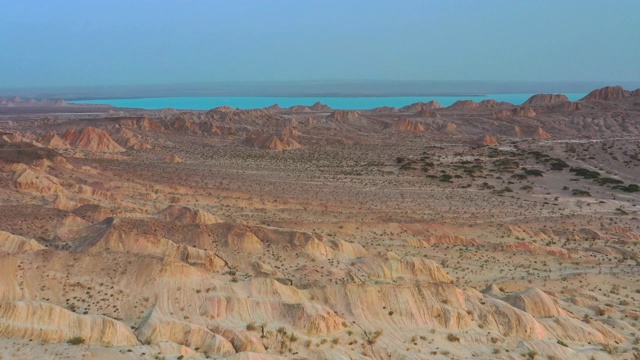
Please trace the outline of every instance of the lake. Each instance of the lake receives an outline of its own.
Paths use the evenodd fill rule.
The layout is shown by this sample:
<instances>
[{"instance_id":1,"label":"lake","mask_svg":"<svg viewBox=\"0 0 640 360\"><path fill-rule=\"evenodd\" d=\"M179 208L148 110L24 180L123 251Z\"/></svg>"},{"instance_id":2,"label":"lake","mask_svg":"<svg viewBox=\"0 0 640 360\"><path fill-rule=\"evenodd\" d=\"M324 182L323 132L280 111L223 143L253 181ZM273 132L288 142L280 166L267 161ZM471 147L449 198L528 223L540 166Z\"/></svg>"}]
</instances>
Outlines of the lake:
<instances>
[{"instance_id":1,"label":"lake","mask_svg":"<svg viewBox=\"0 0 640 360\"><path fill-rule=\"evenodd\" d=\"M169 108L189 110L207 110L221 106L229 106L234 108L249 109L262 108L277 104L284 108L296 105L311 105L318 101L329 106L334 109L371 109L382 106L392 106L398 108L414 103L435 100L444 106L448 106L459 100L470 100L479 101L490 99L512 103L517 105L521 104L534 94L491 94L479 96L437 96L415 97L167 97L124 99L105 99L70 101L70 103L85 104L106 104L118 107L150 109L158 109ZM579 100L588 94L585 93L566 93L565 95L572 101Z\"/></svg>"}]
</instances>

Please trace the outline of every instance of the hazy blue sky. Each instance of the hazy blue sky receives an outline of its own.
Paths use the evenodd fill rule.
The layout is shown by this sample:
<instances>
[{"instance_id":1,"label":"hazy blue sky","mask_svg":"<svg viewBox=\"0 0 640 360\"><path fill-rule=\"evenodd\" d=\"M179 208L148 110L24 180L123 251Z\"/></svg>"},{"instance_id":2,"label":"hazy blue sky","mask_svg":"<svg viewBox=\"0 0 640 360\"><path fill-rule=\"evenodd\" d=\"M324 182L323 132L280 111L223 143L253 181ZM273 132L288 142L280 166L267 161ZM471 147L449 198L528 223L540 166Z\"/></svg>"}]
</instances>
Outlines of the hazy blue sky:
<instances>
[{"instance_id":1,"label":"hazy blue sky","mask_svg":"<svg viewBox=\"0 0 640 360\"><path fill-rule=\"evenodd\" d=\"M396 79L443 80L562 80L575 81L602 80L611 81L640 80L640 1L544 0L450 0L444 1L402 0L251 0L208 1L202 0L20 0L0 0L0 87L151 84L230 80Z\"/></svg>"}]
</instances>

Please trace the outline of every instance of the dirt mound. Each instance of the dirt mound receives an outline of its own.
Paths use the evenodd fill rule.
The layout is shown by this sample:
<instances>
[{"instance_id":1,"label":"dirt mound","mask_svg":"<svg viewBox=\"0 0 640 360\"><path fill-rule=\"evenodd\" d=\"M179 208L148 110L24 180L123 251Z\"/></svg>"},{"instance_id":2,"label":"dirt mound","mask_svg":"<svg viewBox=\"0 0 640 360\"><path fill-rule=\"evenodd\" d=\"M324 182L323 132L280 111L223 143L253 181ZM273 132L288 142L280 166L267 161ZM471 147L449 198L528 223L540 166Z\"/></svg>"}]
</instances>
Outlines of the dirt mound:
<instances>
[{"instance_id":1,"label":"dirt mound","mask_svg":"<svg viewBox=\"0 0 640 360\"><path fill-rule=\"evenodd\" d=\"M69 244L70 248L75 251L97 253L108 251L121 252L163 257L173 259L211 271L222 269L226 264L214 252L176 243L170 239L146 234L142 234L128 227L129 223L120 221L116 218L108 218L102 222L85 227Z\"/></svg>"},{"instance_id":2,"label":"dirt mound","mask_svg":"<svg viewBox=\"0 0 640 360\"><path fill-rule=\"evenodd\" d=\"M328 117L328 119L333 121L340 122L347 122L352 121L360 117L361 115L362 114L358 111L342 110L334 110Z\"/></svg>"},{"instance_id":3,"label":"dirt mound","mask_svg":"<svg viewBox=\"0 0 640 360\"><path fill-rule=\"evenodd\" d=\"M155 131L159 132L165 130L163 126L156 120L146 117L141 117L139 118L125 118L119 121L119 123L121 126L134 128L146 131Z\"/></svg>"},{"instance_id":4,"label":"dirt mound","mask_svg":"<svg viewBox=\"0 0 640 360\"><path fill-rule=\"evenodd\" d=\"M531 118L535 118L536 116L536 112L531 108L527 106L518 106L511 110L511 112L512 116L516 117Z\"/></svg>"},{"instance_id":5,"label":"dirt mound","mask_svg":"<svg viewBox=\"0 0 640 360\"><path fill-rule=\"evenodd\" d=\"M0 138L0 163L13 164L20 163L28 165L32 165L39 161L47 161L55 163L61 159L65 159L59 153L54 150L47 148L39 147L29 143L21 142L9 142Z\"/></svg>"},{"instance_id":6,"label":"dirt mound","mask_svg":"<svg viewBox=\"0 0 640 360\"><path fill-rule=\"evenodd\" d=\"M484 135L479 141L480 145L485 146L498 146L499 144L497 138L494 136L488 135Z\"/></svg>"},{"instance_id":7,"label":"dirt mound","mask_svg":"<svg viewBox=\"0 0 640 360\"><path fill-rule=\"evenodd\" d=\"M0 252L11 253L19 253L35 251L40 250L46 248L34 240L16 235L0 230Z\"/></svg>"},{"instance_id":8,"label":"dirt mound","mask_svg":"<svg viewBox=\"0 0 640 360\"><path fill-rule=\"evenodd\" d=\"M170 221L175 221L181 223L213 224L223 222L219 218L201 209L194 209L172 205L161 211L158 215L159 218Z\"/></svg>"},{"instance_id":9,"label":"dirt mound","mask_svg":"<svg viewBox=\"0 0 640 360\"><path fill-rule=\"evenodd\" d=\"M418 110L414 115L414 116L422 118L437 118L438 116L439 115L426 109L420 109L422 110Z\"/></svg>"},{"instance_id":10,"label":"dirt mound","mask_svg":"<svg viewBox=\"0 0 640 360\"><path fill-rule=\"evenodd\" d=\"M441 126L441 131L449 135L456 135L460 134L457 128L457 127L458 126L453 123L450 122L448 123L442 127Z\"/></svg>"},{"instance_id":11,"label":"dirt mound","mask_svg":"<svg viewBox=\"0 0 640 360\"><path fill-rule=\"evenodd\" d=\"M447 108L447 109L454 110L468 110L475 109L480 107L480 104L472 100L458 100Z\"/></svg>"},{"instance_id":12,"label":"dirt mound","mask_svg":"<svg viewBox=\"0 0 640 360\"><path fill-rule=\"evenodd\" d=\"M429 237L424 240L425 243L429 245L457 245L474 246L478 246L482 244L479 241L469 238L456 235L444 234L439 235L434 235Z\"/></svg>"},{"instance_id":13,"label":"dirt mound","mask_svg":"<svg viewBox=\"0 0 640 360\"><path fill-rule=\"evenodd\" d=\"M63 194L67 194L68 192L63 186L63 182L59 179L44 172L27 166L23 164L14 167L12 178L15 188L21 191L43 194L54 194L58 195Z\"/></svg>"},{"instance_id":14,"label":"dirt mound","mask_svg":"<svg viewBox=\"0 0 640 360\"><path fill-rule=\"evenodd\" d=\"M519 126L514 126L513 129L513 134L511 134L515 137L520 138L524 137L523 132Z\"/></svg>"},{"instance_id":15,"label":"dirt mound","mask_svg":"<svg viewBox=\"0 0 640 360\"><path fill-rule=\"evenodd\" d=\"M286 138L297 139L301 134L300 132L293 128L289 126L282 129L282 131L280 133L281 136L286 139Z\"/></svg>"},{"instance_id":16,"label":"dirt mound","mask_svg":"<svg viewBox=\"0 0 640 360\"><path fill-rule=\"evenodd\" d=\"M505 251L509 251L526 253L535 254L548 255L566 258L571 258L571 254L567 250L557 247L546 246L540 245L530 242L526 242L522 241L504 245L500 246L500 250Z\"/></svg>"},{"instance_id":17,"label":"dirt mound","mask_svg":"<svg viewBox=\"0 0 640 360\"><path fill-rule=\"evenodd\" d=\"M246 110L222 108L216 108L206 113L209 118L214 121L224 122L236 124L255 124L259 125L274 124L281 122L283 118L274 112L266 109L254 109Z\"/></svg>"},{"instance_id":18,"label":"dirt mound","mask_svg":"<svg viewBox=\"0 0 640 360\"><path fill-rule=\"evenodd\" d=\"M422 133L425 131L425 127L421 124L415 121L410 120L406 118L399 119L390 126L390 128L396 130L413 132L418 133Z\"/></svg>"},{"instance_id":19,"label":"dirt mound","mask_svg":"<svg viewBox=\"0 0 640 360\"><path fill-rule=\"evenodd\" d=\"M565 95L561 94L537 94L532 96L521 105L535 106L546 105L550 105L570 101Z\"/></svg>"},{"instance_id":20,"label":"dirt mound","mask_svg":"<svg viewBox=\"0 0 640 360\"><path fill-rule=\"evenodd\" d=\"M503 300L515 307L520 309L528 313L537 318L544 317L552 317L565 316L567 315L566 311L562 310L554 300L548 295L539 289L535 288L531 288L524 291L508 295Z\"/></svg>"},{"instance_id":21,"label":"dirt mound","mask_svg":"<svg viewBox=\"0 0 640 360\"><path fill-rule=\"evenodd\" d=\"M147 150L152 148L152 146L143 142L142 136L138 135L127 129L120 127L118 127L110 131L110 134L113 140L121 146L128 149L137 150Z\"/></svg>"},{"instance_id":22,"label":"dirt mound","mask_svg":"<svg viewBox=\"0 0 640 360\"><path fill-rule=\"evenodd\" d=\"M399 111L397 108L389 106L380 106L382 107L377 107L371 110L374 112L379 113L398 113Z\"/></svg>"},{"instance_id":23,"label":"dirt mound","mask_svg":"<svg viewBox=\"0 0 640 360\"><path fill-rule=\"evenodd\" d=\"M310 110L315 111L331 111L332 109L332 108L326 105L319 102L317 102L315 103L309 107Z\"/></svg>"},{"instance_id":24,"label":"dirt mound","mask_svg":"<svg viewBox=\"0 0 640 360\"><path fill-rule=\"evenodd\" d=\"M297 141L291 138L287 137L283 137L281 138L271 133L260 132L260 133L247 134L245 141L249 146L256 148L268 150L278 150L300 148L301 146Z\"/></svg>"},{"instance_id":25,"label":"dirt mound","mask_svg":"<svg viewBox=\"0 0 640 360\"><path fill-rule=\"evenodd\" d=\"M479 102L478 105L479 107L487 109L505 108L509 108L513 107L513 104L506 102L499 102L495 100L491 99L487 99Z\"/></svg>"},{"instance_id":26,"label":"dirt mound","mask_svg":"<svg viewBox=\"0 0 640 360\"><path fill-rule=\"evenodd\" d=\"M419 102L408 105L401 108L400 109L401 112L410 112L414 113L419 111L422 110L432 110L441 109L445 107L443 106L437 102L432 100L426 103L422 102Z\"/></svg>"},{"instance_id":27,"label":"dirt mound","mask_svg":"<svg viewBox=\"0 0 640 360\"><path fill-rule=\"evenodd\" d=\"M433 261L422 258L410 257L412 256L401 258L392 253L388 253L380 257L367 257L362 259L356 263L359 269L365 272L371 279L380 280L396 280L401 277L403 280L418 279L422 282L451 282L454 280Z\"/></svg>"},{"instance_id":28,"label":"dirt mound","mask_svg":"<svg viewBox=\"0 0 640 360\"><path fill-rule=\"evenodd\" d=\"M300 105L296 105L288 108L287 109L289 112L298 113L312 112L312 111L308 106Z\"/></svg>"},{"instance_id":29,"label":"dirt mound","mask_svg":"<svg viewBox=\"0 0 640 360\"><path fill-rule=\"evenodd\" d=\"M607 101L629 97L631 96L631 92L625 89L620 86L607 86L602 88L591 91L588 95L581 99L581 101L593 102L594 101Z\"/></svg>"},{"instance_id":30,"label":"dirt mound","mask_svg":"<svg viewBox=\"0 0 640 360\"><path fill-rule=\"evenodd\" d=\"M41 302L29 301L0 302L0 336L21 339L30 339L55 343L66 342L73 338L82 338L83 342L89 345L116 346L139 345L137 338L126 324L101 315L79 315L54 305Z\"/></svg>"},{"instance_id":31,"label":"dirt mound","mask_svg":"<svg viewBox=\"0 0 640 360\"><path fill-rule=\"evenodd\" d=\"M533 138L536 139L550 139L552 136L548 133L541 127L538 127L533 135Z\"/></svg>"},{"instance_id":32,"label":"dirt mound","mask_svg":"<svg viewBox=\"0 0 640 360\"><path fill-rule=\"evenodd\" d=\"M585 109L585 104L581 102L575 102L568 101L564 102L558 103L553 106L553 110L558 111L571 112L578 111L584 109Z\"/></svg>"},{"instance_id":33,"label":"dirt mound","mask_svg":"<svg viewBox=\"0 0 640 360\"><path fill-rule=\"evenodd\" d=\"M167 163L182 163L183 161L182 159L175 154L167 154L163 159L164 162Z\"/></svg>"},{"instance_id":34,"label":"dirt mound","mask_svg":"<svg viewBox=\"0 0 640 360\"><path fill-rule=\"evenodd\" d=\"M88 126L79 130L75 129L70 129L65 132L62 137L65 142L78 149L97 152L124 152L126 150L115 142L106 131L94 127Z\"/></svg>"},{"instance_id":35,"label":"dirt mound","mask_svg":"<svg viewBox=\"0 0 640 360\"><path fill-rule=\"evenodd\" d=\"M69 144L65 141L53 131L47 131L38 141L38 142L49 148L54 149L69 149Z\"/></svg>"}]
</instances>

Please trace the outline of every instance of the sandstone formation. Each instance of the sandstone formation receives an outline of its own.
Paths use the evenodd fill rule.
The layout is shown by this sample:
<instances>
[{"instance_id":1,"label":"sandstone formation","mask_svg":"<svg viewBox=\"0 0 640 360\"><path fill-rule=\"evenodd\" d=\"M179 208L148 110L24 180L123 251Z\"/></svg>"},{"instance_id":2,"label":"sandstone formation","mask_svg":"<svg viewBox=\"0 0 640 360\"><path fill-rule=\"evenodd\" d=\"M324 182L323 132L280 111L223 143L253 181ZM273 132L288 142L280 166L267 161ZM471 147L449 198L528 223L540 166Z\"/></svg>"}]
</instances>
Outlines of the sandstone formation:
<instances>
[{"instance_id":1,"label":"sandstone formation","mask_svg":"<svg viewBox=\"0 0 640 360\"><path fill-rule=\"evenodd\" d=\"M70 129L62 135L64 142L78 149L97 152L122 152L126 150L123 148L114 141L105 130L95 128L95 127L88 126L78 130L74 129Z\"/></svg>"}]
</instances>

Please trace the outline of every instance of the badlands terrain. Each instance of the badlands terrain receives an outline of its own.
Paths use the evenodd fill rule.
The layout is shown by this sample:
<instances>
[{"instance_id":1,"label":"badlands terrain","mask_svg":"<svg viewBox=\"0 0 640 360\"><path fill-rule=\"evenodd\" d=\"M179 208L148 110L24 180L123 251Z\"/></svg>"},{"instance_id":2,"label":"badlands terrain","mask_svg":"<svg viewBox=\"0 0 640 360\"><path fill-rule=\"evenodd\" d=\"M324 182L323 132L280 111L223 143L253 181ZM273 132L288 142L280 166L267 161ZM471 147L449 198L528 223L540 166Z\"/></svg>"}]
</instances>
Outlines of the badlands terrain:
<instances>
[{"instance_id":1,"label":"badlands terrain","mask_svg":"<svg viewBox=\"0 0 640 360\"><path fill-rule=\"evenodd\" d=\"M242 110L223 107L206 112L167 110L156 111L70 104L50 100L0 99L0 359L640 359L640 91L607 86L574 103L561 95L536 95L523 104L463 101L446 108L434 102L359 111L334 110L324 105Z\"/></svg>"}]
</instances>

